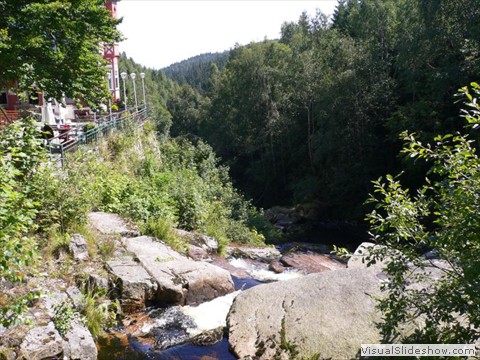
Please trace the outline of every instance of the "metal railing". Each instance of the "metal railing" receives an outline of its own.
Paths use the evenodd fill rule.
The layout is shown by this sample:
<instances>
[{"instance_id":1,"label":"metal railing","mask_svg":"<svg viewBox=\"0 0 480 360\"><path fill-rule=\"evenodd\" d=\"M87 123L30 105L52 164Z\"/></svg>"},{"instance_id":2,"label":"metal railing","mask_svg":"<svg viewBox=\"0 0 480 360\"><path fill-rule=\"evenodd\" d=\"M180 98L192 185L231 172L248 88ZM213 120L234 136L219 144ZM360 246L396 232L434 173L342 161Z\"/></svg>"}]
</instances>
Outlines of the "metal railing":
<instances>
[{"instance_id":1,"label":"metal railing","mask_svg":"<svg viewBox=\"0 0 480 360\"><path fill-rule=\"evenodd\" d=\"M67 129L58 128L60 134L47 140L47 144L50 153L55 160L59 160L63 167L67 152L73 152L81 145L93 143L104 137L108 137L111 132L125 128L130 123L142 125L147 116L147 108L142 106L113 113L104 117L98 117L95 122L89 122L96 125L92 128L84 132L85 126L90 123L82 124L76 124L71 126Z\"/></svg>"}]
</instances>

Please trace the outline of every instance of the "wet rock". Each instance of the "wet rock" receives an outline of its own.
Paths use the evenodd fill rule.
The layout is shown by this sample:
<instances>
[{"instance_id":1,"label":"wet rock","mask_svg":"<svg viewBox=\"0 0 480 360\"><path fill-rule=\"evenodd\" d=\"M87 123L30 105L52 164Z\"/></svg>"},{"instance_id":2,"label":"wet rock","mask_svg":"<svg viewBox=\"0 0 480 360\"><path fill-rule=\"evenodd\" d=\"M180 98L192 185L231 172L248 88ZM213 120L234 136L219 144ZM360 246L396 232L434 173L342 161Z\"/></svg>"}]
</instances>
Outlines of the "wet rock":
<instances>
[{"instance_id":1,"label":"wet rock","mask_svg":"<svg viewBox=\"0 0 480 360\"><path fill-rule=\"evenodd\" d=\"M72 254L74 260L79 261L85 261L90 259L90 256L89 256L87 244L83 236L79 234L72 234L70 237L69 249L71 254Z\"/></svg>"},{"instance_id":2,"label":"wet rock","mask_svg":"<svg viewBox=\"0 0 480 360\"><path fill-rule=\"evenodd\" d=\"M113 214L101 212L92 212L88 214L90 227L97 231L102 235L115 235L129 237L136 236L140 235L138 229L132 224L123 219L119 216L117 214Z\"/></svg>"},{"instance_id":3,"label":"wet rock","mask_svg":"<svg viewBox=\"0 0 480 360\"><path fill-rule=\"evenodd\" d=\"M227 254L232 257L239 258L245 258L267 262L269 262L272 260L280 258L281 254L280 251L275 248L271 247L262 247L232 246L227 247Z\"/></svg>"},{"instance_id":4,"label":"wet rock","mask_svg":"<svg viewBox=\"0 0 480 360\"><path fill-rule=\"evenodd\" d=\"M161 350L187 342L191 337L189 334L188 330L195 327L195 324L192 318L182 312L180 307L176 306L168 308L164 311L159 313L159 320L151 331L151 335L155 340L155 349Z\"/></svg>"},{"instance_id":5,"label":"wet rock","mask_svg":"<svg viewBox=\"0 0 480 360\"><path fill-rule=\"evenodd\" d=\"M218 249L218 243L216 239L212 237L206 235L194 233L179 229L175 229L175 231L178 235L183 237L187 239L190 245L201 248L209 253L217 253Z\"/></svg>"},{"instance_id":6,"label":"wet rock","mask_svg":"<svg viewBox=\"0 0 480 360\"><path fill-rule=\"evenodd\" d=\"M68 350L69 355L67 358L74 360L93 360L97 359L97 349L93 337L89 331L79 320L75 319L76 320L72 321L71 328L65 335L66 342L65 346Z\"/></svg>"},{"instance_id":7,"label":"wet rock","mask_svg":"<svg viewBox=\"0 0 480 360\"><path fill-rule=\"evenodd\" d=\"M215 344L219 342L223 339L224 331L224 327L221 327L207 331L204 332L196 336L189 340L189 344L190 343L197 346L210 346Z\"/></svg>"},{"instance_id":8,"label":"wet rock","mask_svg":"<svg viewBox=\"0 0 480 360\"><path fill-rule=\"evenodd\" d=\"M279 274L285 271L285 268L280 261L275 260L270 263L268 269L275 272L275 273Z\"/></svg>"},{"instance_id":9,"label":"wet rock","mask_svg":"<svg viewBox=\"0 0 480 360\"><path fill-rule=\"evenodd\" d=\"M234 298L240 293L238 291L201 304L197 306L175 306L165 309L155 309L142 313L131 315L124 320L125 329L128 336L132 336L137 338L143 343L153 345L154 348L160 350L173 346L186 343L202 346L211 345L219 341L223 338L223 334L226 323L226 318Z\"/></svg>"},{"instance_id":10,"label":"wet rock","mask_svg":"<svg viewBox=\"0 0 480 360\"><path fill-rule=\"evenodd\" d=\"M292 267L303 271L308 274L340 269L346 268L346 265L330 258L329 256L317 254L309 254L299 253L297 254L292 254L283 256L280 260L281 264L288 267Z\"/></svg>"},{"instance_id":11,"label":"wet rock","mask_svg":"<svg viewBox=\"0 0 480 360\"><path fill-rule=\"evenodd\" d=\"M31 360L38 360L59 357L63 352L63 341L57 330L55 329L54 325L51 321L47 326L38 326L29 331L20 346L20 352L24 358Z\"/></svg>"},{"instance_id":12,"label":"wet rock","mask_svg":"<svg viewBox=\"0 0 480 360\"><path fill-rule=\"evenodd\" d=\"M156 298L158 287L157 283L152 278L148 272L137 262L130 256L122 256L107 262L107 268L113 276L115 284L120 293L120 297L122 309L124 312L128 313L145 308L145 302L152 301Z\"/></svg>"},{"instance_id":13,"label":"wet rock","mask_svg":"<svg viewBox=\"0 0 480 360\"><path fill-rule=\"evenodd\" d=\"M198 262L189 259L173 250L164 244L150 237L144 236L124 240L127 250L134 254L141 264L158 284L158 289L156 299L159 303L184 305L187 304L198 304L229 293L234 291L234 287L233 282L229 273L223 269L208 263Z\"/></svg>"}]
</instances>

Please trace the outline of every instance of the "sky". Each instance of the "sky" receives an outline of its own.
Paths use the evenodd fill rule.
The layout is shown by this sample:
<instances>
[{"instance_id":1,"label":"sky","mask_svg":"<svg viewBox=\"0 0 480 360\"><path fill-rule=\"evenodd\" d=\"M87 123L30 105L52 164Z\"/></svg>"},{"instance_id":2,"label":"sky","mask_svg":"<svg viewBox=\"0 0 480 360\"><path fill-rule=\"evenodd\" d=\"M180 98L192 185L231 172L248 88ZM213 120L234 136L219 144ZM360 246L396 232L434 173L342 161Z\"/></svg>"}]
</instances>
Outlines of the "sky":
<instances>
[{"instance_id":1,"label":"sky","mask_svg":"<svg viewBox=\"0 0 480 360\"><path fill-rule=\"evenodd\" d=\"M286 21L296 22L304 10L313 17L317 8L326 14L331 15L336 7L337 0L313 0L307 1L285 0L175 0L123 0L118 2L117 10L119 17L123 17L123 22L118 26L126 39L120 43L120 51L124 52L136 62L150 68L158 69L200 54L210 52L220 52L233 48L236 43L243 45L253 42L279 38L282 23Z\"/></svg>"}]
</instances>

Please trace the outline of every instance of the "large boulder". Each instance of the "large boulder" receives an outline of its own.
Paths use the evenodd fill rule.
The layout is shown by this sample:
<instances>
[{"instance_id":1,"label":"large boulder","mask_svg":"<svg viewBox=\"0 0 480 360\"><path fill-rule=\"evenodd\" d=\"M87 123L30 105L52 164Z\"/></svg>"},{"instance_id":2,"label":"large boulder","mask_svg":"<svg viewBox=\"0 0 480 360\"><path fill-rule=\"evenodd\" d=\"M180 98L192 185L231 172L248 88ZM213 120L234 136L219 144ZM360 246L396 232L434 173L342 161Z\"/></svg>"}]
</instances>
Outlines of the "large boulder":
<instances>
[{"instance_id":1,"label":"large boulder","mask_svg":"<svg viewBox=\"0 0 480 360\"><path fill-rule=\"evenodd\" d=\"M375 325L381 318L375 307L375 302L371 296L380 294L381 277L374 268L365 268L361 269L345 269L309 275L301 278L263 285L252 288L238 295L231 309L228 319L230 347L239 358L255 357L259 359L284 358L309 358L319 353L323 358L348 359L356 357L362 343L378 343L381 337Z\"/></svg>"},{"instance_id":2,"label":"large boulder","mask_svg":"<svg viewBox=\"0 0 480 360\"><path fill-rule=\"evenodd\" d=\"M225 295L234 291L234 285L230 275L227 271L211 264L193 261L182 255L176 252L164 244L150 237L144 236L123 240L128 251L131 252L143 267L151 276L158 285L156 300L162 303L184 305L198 304Z\"/></svg>"},{"instance_id":3,"label":"large boulder","mask_svg":"<svg viewBox=\"0 0 480 360\"><path fill-rule=\"evenodd\" d=\"M112 275L115 286L120 293L120 299L123 312L129 313L144 308L146 302L155 300L157 295L158 285L152 278L142 265L137 262L130 256L118 256L112 260L107 262L107 268Z\"/></svg>"},{"instance_id":4,"label":"large boulder","mask_svg":"<svg viewBox=\"0 0 480 360\"><path fill-rule=\"evenodd\" d=\"M241 293L235 300L228 317L229 341L233 352L240 358L272 359L309 358L319 355L323 358L344 359L354 358L358 356L361 344L376 343L381 342L381 335L375 324L381 321L381 315L375 306L376 302L374 298L383 295L380 290L382 282L389 281L388 275L384 271L385 262L380 262L367 268L365 259L371 248L379 245L364 243L357 250L348 263L348 268L308 275L304 277L281 282L258 286ZM444 275L444 271L450 269L449 264L441 260L433 260L424 262L424 268L412 267L412 281L407 288L418 290L427 288ZM408 336L418 327L423 326L424 319L420 318L403 330L403 335Z\"/></svg>"}]
</instances>

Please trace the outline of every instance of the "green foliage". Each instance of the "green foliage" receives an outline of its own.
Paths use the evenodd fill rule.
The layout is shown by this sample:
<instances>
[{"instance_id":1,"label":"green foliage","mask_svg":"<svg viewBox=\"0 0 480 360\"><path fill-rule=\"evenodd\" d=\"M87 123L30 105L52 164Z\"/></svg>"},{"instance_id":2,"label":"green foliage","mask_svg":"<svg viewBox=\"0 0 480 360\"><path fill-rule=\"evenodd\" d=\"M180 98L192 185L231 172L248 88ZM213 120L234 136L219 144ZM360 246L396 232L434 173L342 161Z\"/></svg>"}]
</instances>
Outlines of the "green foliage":
<instances>
[{"instance_id":1,"label":"green foliage","mask_svg":"<svg viewBox=\"0 0 480 360\"><path fill-rule=\"evenodd\" d=\"M114 325L117 315L120 311L119 303L108 301L102 293L89 290L83 295L79 309L80 313L82 316L82 320L87 327L94 338L96 338L104 332L104 328Z\"/></svg>"},{"instance_id":2,"label":"green foliage","mask_svg":"<svg viewBox=\"0 0 480 360\"><path fill-rule=\"evenodd\" d=\"M34 291L22 296L18 296L14 298L6 298L6 296L0 293L0 324L6 328L23 323L29 323L31 319L25 317L25 314L30 307L33 302L38 299L41 295L39 291Z\"/></svg>"},{"instance_id":3,"label":"green foliage","mask_svg":"<svg viewBox=\"0 0 480 360\"><path fill-rule=\"evenodd\" d=\"M382 286L387 296L379 300L379 307L385 316L380 328L386 342L400 338L403 329L416 320L421 319L426 325L403 341L431 343L473 343L479 338L480 318L480 287L478 281L480 274L480 247L479 234L480 226L478 194L480 190L480 160L477 154L477 146L468 135L457 133L434 137L434 145L421 143L414 135L405 133L403 137L405 144L401 153L419 161L426 161L432 166L424 185L413 195L401 185L398 179L388 175L386 184L380 180L375 182L375 193L370 200L377 206L368 216L375 242L388 246L373 251L369 261L374 262L387 258L386 272L390 275L390 280ZM427 249L435 252L445 263L443 277L426 289L420 290L408 286L412 281L424 279L421 272L414 272L415 267L422 269L429 264L422 255ZM462 91L467 95L469 109L464 112L469 124L475 126L480 123L480 108L475 98L480 95L480 86L472 82L473 97L465 87Z\"/></svg>"},{"instance_id":4,"label":"green foliage","mask_svg":"<svg viewBox=\"0 0 480 360\"><path fill-rule=\"evenodd\" d=\"M457 89L480 75L478 48L480 32L476 19L480 14L480 4L468 0L421 2L413 0L344 0L339 2L331 23L324 14L302 14L296 22L283 24L280 41L268 41L236 47L230 51L228 61L222 70L212 73L209 91L202 94L184 86L169 99L168 106L173 118L172 135L195 139L201 136L230 168L235 184L258 204L267 207L280 204L316 203L318 217L361 221L364 216L363 202L371 190L371 180L385 173L394 173L406 168L405 180L412 188L420 185L427 169L412 166L413 160L397 157L401 145L397 135L406 130L416 133L419 140L431 139L434 133L451 133L461 128L457 117L458 107L450 101Z\"/></svg>"},{"instance_id":5,"label":"green foliage","mask_svg":"<svg viewBox=\"0 0 480 360\"><path fill-rule=\"evenodd\" d=\"M212 74L212 71L217 71L223 69L228 59L228 50L221 53L207 53L196 56L168 66L161 71L176 82L181 85L187 84L199 92L204 94L210 90L210 85L209 80Z\"/></svg>"},{"instance_id":6,"label":"green foliage","mask_svg":"<svg viewBox=\"0 0 480 360\"><path fill-rule=\"evenodd\" d=\"M0 80L10 82L16 82L21 90L29 90L34 83L37 89L47 92L49 96L61 99L64 95L74 99L81 99L93 103L106 98L108 93L106 86L104 66L98 66L105 63L100 53L101 45L117 42L121 38L115 27L119 21L112 18L103 1L96 0L62 1L37 1L33 0L23 1L0 1Z\"/></svg>"},{"instance_id":7,"label":"green foliage","mask_svg":"<svg viewBox=\"0 0 480 360\"><path fill-rule=\"evenodd\" d=\"M35 218L40 204L33 199L33 188L31 183L40 167L45 155L32 119L28 118L17 122L5 129L0 135L0 176L2 180L0 188L0 279L8 281L15 284L22 281L29 267L33 265L36 256L35 243L30 235L35 228ZM7 301L8 305L2 309L1 323L7 326L21 319L21 313L25 306L25 299L20 298L16 304L15 301Z\"/></svg>"},{"instance_id":8,"label":"green foliage","mask_svg":"<svg viewBox=\"0 0 480 360\"><path fill-rule=\"evenodd\" d=\"M55 306L54 311L53 322L57 330L61 336L65 336L68 331L69 331L71 327L71 323L75 316L72 306L69 301L63 301Z\"/></svg>"},{"instance_id":9,"label":"green foliage","mask_svg":"<svg viewBox=\"0 0 480 360\"><path fill-rule=\"evenodd\" d=\"M164 242L178 252L185 253L188 248L188 245L182 237L175 233L174 228L174 224L170 220L160 219L149 219L142 230L142 234L143 233L150 235Z\"/></svg>"}]
</instances>

